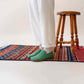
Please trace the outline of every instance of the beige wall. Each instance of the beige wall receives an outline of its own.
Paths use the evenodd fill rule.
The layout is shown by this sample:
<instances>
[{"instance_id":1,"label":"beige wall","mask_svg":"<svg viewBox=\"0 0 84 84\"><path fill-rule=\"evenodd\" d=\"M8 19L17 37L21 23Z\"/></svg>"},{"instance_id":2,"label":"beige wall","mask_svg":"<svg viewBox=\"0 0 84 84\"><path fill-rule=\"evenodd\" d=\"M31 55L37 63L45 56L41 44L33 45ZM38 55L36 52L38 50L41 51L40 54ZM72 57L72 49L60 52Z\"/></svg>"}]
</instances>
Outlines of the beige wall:
<instances>
[{"instance_id":1,"label":"beige wall","mask_svg":"<svg viewBox=\"0 0 84 84\"><path fill-rule=\"evenodd\" d=\"M28 12L27 4L27 0L0 0L0 46L6 45L9 44L27 44L32 41L30 41L30 38L26 37L30 35L31 35L29 31L30 31L29 25Z\"/></svg>"},{"instance_id":2,"label":"beige wall","mask_svg":"<svg viewBox=\"0 0 84 84\"><path fill-rule=\"evenodd\" d=\"M34 44L32 36L29 22L28 15L28 10L27 6L28 8L27 0L0 0L0 46L6 45L11 43L12 44ZM80 44L83 45L82 37L84 34L83 35L84 27L83 29L84 25L83 23L84 17L84 10L83 12L84 8L84 0L55 0L56 4L55 7L56 5L55 13L59 11L68 10L74 10L79 11L81 12L81 16L79 16L77 17L78 23L78 27L80 40ZM69 30L69 16L66 23L66 28L65 32L68 32ZM57 27L59 16L56 15L56 29ZM68 40L70 36L69 35L68 37L69 33L66 33L65 38Z\"/></svg>"}]
</instances>

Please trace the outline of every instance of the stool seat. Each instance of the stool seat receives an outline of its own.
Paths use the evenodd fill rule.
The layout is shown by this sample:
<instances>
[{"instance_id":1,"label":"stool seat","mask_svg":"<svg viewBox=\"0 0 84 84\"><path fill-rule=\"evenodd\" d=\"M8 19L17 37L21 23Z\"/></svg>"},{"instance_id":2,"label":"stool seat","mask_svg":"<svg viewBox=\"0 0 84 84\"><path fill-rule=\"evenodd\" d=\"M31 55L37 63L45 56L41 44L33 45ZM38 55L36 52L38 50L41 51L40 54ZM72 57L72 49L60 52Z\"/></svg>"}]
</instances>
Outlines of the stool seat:
<instances>
[{"instance_id":1,"label":"stool seat","mask_svg":"<svg viewBox=\"0 0 84 84\"><path fill-rule=\"evenodd\" d=\"M70 14L75 15L80 15L80 12L74 11L60 11L62 12L58 12L57 15L72 15Z\"/></svg>"}]
</instances>

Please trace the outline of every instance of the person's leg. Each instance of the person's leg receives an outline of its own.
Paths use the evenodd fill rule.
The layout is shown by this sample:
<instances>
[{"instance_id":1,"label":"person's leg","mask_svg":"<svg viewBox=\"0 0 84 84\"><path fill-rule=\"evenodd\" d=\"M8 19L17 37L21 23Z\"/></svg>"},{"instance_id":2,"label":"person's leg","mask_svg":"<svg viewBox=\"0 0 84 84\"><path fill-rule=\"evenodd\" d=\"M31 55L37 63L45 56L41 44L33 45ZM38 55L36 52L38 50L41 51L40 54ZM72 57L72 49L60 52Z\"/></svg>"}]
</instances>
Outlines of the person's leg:
<instances>
[{"instance_id":1,"label":"person's leg","mask_svg":"<svg viewBox=\"0 0 84 84\"><path fill-rule=\"evenodd\" d=\"M40 24L39 11L38 4L38 0L28 0L28 10L30 23L33 36L34 40L36 45L40 45L41 43L40 36L41 38L40 34L41 36L40 31ZM38 54L42 49L40 46L40 49L39 49L35 52L32 54L28 55L28 58L32 57Z\"/></svg>"},{"instance_id":2,"label":"person's leg","mask_svg":"<svg viewBox=\"0 0 84 84\"><path fill-rule=\"evenodd\" d=\"M41 44L40 37L41 37L40 34L40 22L39 13L38 0L28 0L28 7L29 19L30 23L33 36L34 40L36 45L40 45Z\"/></svg>"},{"instance_id":3,"label":"person's leg","mask_svg":"<svg viewBox=\"0 0 84 84\"><path fill-rule=\"evenodd\" d=\"M44 48L48 53L53 50L54 50L55 44L56 46L55 41L55 23L54 10L54 0L39 0L39 6L40 20L40 25L41 37L42 47L44 47Z\"/></svg>"},{"instance_id":4,"label":"person's leg","mask_svg":"<svg viewBox=\"0 0 84 84\"><path fill-rule=\"evenodd\" d=\"M55 27L54 12L54 0L39 0L38 4L39 6L39 10L40 18L39 16L40 20L40 28L39 26L40 30L41 38L40 37L41 41L42 47L44 47L44 50L40 52L40 53L33 57L31 57L31 60L35 61L44 60L50 58L48 59L53 58L54 54L53 53L55 45Z\"/></svg>"},{"instance_id":5,"label":"person's leg","mask_svg":"<svg viewBox=\"0 0 84 84\"><path fill-rule=\"evenodd\" d=\"M28 0L29 15L29 16L31 27L33 34L34 39L37 44L42 44L42 46L47 48L51 47L55 47L55 27L54 12L54 0Z\"/></svg>"}]
</instances>

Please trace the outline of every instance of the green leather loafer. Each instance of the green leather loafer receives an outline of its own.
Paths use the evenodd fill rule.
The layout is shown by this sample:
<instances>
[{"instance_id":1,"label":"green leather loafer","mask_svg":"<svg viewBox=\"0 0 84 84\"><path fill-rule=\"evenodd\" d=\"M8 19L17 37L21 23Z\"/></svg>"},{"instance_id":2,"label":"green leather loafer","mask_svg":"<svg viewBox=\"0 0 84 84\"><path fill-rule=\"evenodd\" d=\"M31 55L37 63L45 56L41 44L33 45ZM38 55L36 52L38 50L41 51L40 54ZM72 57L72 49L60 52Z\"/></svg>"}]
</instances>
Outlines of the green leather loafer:
<instances>
[{"instance_id":1,"label":"green leather loafer","mask_svg":"<svg viewBox=\"0 0 84 84\"><path fill-rule=\"evenodd\" d=\"M34 56L40 53L41 51L41 49L38 49L37 51L32 54L27 56L29 58Z\"/></svg>"}]
</instances>

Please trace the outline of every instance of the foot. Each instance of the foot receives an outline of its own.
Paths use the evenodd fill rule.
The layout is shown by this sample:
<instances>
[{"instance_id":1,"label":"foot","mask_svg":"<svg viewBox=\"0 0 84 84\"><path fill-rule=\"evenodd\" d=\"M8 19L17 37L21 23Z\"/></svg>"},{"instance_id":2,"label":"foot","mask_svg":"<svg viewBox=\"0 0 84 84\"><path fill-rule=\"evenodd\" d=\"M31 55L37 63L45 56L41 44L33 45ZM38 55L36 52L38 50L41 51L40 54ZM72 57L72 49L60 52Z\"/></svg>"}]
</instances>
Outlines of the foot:
<instances>
[{"instance_id":1,"label":"foot","mask_svg":"<svg viewBox=\"0 0 84 84\"><path fill-rule=\"evenodd\" d=\"M50 59L54 57L54 53L52 52L48 53L44 50L43 49L40 53L30 58L32 61L42 61L48 59Z\"/></svg>"},{"instance_id":2,"label":"foot","mask_svg":"<svg viewBox=\"0 0 84 84\"><path fill-rule=\"evenodd\" d=\"M38 49L37 51L32 54L27 56L29 58L34 56L40 53L41 51L41 49Z\"/></svg>"},{"instance_id":3,"label":"foot","mask_svg":"<svg viewBox=\"0 0 84 84\"><path fill-rule=\"evenodd\" d=\"M50 47L48 48L44 48L44 49L47 53L54 52L54 47Z\"/></svg>"}]
</instances>

